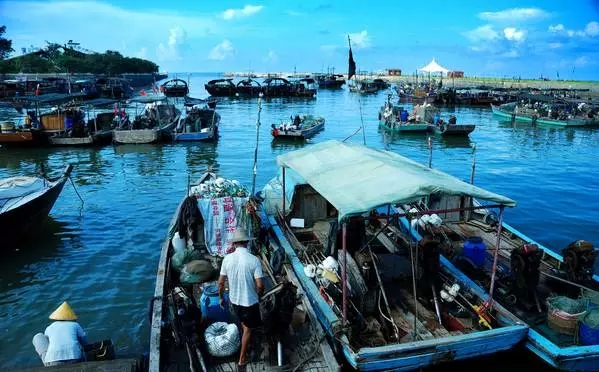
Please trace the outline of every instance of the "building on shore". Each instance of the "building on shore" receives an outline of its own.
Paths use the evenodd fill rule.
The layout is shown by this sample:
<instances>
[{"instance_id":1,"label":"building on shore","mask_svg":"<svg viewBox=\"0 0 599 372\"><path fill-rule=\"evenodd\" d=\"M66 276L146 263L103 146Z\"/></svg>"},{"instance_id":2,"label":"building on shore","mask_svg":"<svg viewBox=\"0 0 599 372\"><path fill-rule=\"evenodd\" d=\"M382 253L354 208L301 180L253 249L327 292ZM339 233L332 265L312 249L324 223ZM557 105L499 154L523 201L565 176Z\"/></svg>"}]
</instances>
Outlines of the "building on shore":
<instances>
[{"instance_id":1,"label":"building on shore","mask_svg":"<svg viewBox=\"0 0 599 372\"><path fill-rule=\"evenodd\" d=\"M390 76L401 76L402 69L393 68L389 68L388 70L387 68L387 75Z\"/></svg>"},{"instance_id":2,"label":"building on shore","mask_svg":"<svg viewBox=\"0 0 599 372\"><path fill-rule=\"evenodd\" d=\"M464 76L464 72L462 71L449 71L447 75L447 77L452 78L463 78Z\"/></svg>"}]
</instances>

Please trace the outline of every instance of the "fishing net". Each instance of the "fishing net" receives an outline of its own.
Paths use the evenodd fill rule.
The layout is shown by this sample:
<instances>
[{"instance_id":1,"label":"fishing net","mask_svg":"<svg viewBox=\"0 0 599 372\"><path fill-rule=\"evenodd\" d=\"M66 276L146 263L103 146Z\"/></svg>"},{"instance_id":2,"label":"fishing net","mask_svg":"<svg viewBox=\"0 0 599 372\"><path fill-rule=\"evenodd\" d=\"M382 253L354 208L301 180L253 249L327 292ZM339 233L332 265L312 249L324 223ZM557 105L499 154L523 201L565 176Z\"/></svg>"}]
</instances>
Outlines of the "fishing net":
<instances>
[{"instance_id":1,"label":"fishing net","mask_svg":"<svg viewBox=\"0 0 599 372\"><path fill-rule=\"evenodd\" d=\"M578 328L578 320L582 318L586 313L587 307L587 300L583 299L573 299L563 296L556 296L547 299L548 311L547 320L550 327L556 332L568 335L576 335Z\"/></svg>"},{"instance_id":2,"label":"fishing net","mask_svg":"<svg viewBox=\"0 0 599 372\"><path fill-rule=\"evenodd\" d=\"M172 268L177 271L181 271L184 265L189 262L195 260L200 260L203 258L201 253L197 250L193 249L185 249L185 250L174 253L172 257L171 262Z\"/></svg>"},{"instance_id":3,"label":"fishing net","mask_svg":"<svg viewBox=\"0 0 599 372\"><path fill-rule=\"evenodd\" d=\"M599 309L595 309L588 312L586 316L583 318L582 322L591 328L598 329L599 327Z\"/></svg>"},{"instance_id":4,"label":"fishing net","mask_svg":"<svg viewBox=\"0 0 599 372\"><path fill-rule=\"evenodd\" d=\"M589 309L599 308L599 292L589 289L582 289L582 291L581 298L588 301Z\"/></svg>"}]
</instances>

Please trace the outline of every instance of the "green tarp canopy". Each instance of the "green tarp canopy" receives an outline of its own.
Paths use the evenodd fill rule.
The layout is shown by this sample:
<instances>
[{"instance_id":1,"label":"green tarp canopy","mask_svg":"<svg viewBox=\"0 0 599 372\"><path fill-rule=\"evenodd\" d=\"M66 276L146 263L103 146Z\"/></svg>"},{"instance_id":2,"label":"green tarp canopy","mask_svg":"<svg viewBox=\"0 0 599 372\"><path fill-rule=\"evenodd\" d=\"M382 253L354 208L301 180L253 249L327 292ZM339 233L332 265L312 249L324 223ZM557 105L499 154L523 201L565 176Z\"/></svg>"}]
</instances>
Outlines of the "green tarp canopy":
<instances>
[{"instance_id":1,"label":"green tarp canopy","mask_svg":"<svg viewBox=\"0 0 599 372\"><path fill-rule=\"evenodd\" d=\"M279 166L291 169L333 205L339 211L339 221L351 216L359 215L385 205L398 203L403 204L412 202L432 194L443 194L461 196L468 196L512 207L516 205L515 201L507 197L493 193L460 180L444 172L429 168L409 159L392 152L372 149L365 146L346 143L334 140L312 145L305 148L278 156L277 161Z\"/></svg>"}]
</instances>

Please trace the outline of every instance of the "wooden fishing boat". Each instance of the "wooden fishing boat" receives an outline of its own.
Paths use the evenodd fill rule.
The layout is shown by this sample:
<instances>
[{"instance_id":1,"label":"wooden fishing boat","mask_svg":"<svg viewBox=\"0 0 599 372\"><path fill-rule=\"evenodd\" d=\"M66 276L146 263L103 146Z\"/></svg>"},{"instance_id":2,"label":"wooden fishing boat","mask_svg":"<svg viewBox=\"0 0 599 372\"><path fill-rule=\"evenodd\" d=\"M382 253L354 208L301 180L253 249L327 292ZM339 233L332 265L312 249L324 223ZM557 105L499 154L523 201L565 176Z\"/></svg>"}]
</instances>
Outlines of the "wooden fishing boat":
<instances>
[{"instance_id":1,"label":"wooden fishing boat","mask_svg":"<svg viewBox=\"0 0 599 372\"><path fill-rule=\"evenodd\" d=\"M512 102L497 106L492 104L491 108L494 115L511 121L516 121L528 123L546 125L566 127L578 127L587 125L589 121L583 118L576 117L564 120L557 120L545 117L540 117L535 110L517 107L518 102Z\"/></svg>"},{"instance_id":2,"label":"wooden fishing boat","mask_svg":"<svg viewBox=\"0 0 599 372\"><path fill-rule=\"evenodd\" d=\"M293 84L288 80L284 78L278 77L269 77L264 80L261 85L262 89L262 93L264 97L272 97L270 98L279 97L288 97L292 96L295 92Z\"/></svg>"},{"instance_id":3,"label":"wooden fishing boat","mask_svg":"<svg viewBox=\"0 0 599 372\"><path fill-rule=\"evenodd\" d=\"M236 96L248 98L258 97L263 94L263 89L262 85L252 78L248 77L248 78L242 80L237 83L236 88Z\"/></svg>"},{"instance_id":4,"label":"wooden fishing boat","mask_svg":"<svg viewBox=\"0 0 599 372\"><path fill-rule=\"evenodd\" d=\"M291 81L292 87L291 96L295 97L304 98L315 98L317 94L317 90L318 84L315 79L311 78L302 78L295 80Z\"/></svg>"},{"instance_id":5,"label":"wooden fishing boat","mask_svg":"<svg viewBox=\"0 0 599 372\"><path fill-rule=\"evenodd\" d=\"M138 97L129 101L138 104L147 104L141 115L136 116L133 123L126 118L120 122L113 132L113 141L117 144L143 144L160 142L165 138L170 136L178 123L182 112L174 105L167 102L165 97L157 96L146 96L144 97Z\"/></svg>"},{"instance_id":6,"label":"wooden fishing boat","mask_svg":"<svg viewBox=\"0 0 599 372\"><path fill-rule=\"evenodd\" d=\"M437 125L431 125L430 127L434 134L438 134L442 136L467 136L475 130L476 125L472 124L454 124L444 123Z\"/></svg>"},{"instance_id":7,"label":"wooden fishing boat","mask_svg":"<svg viewBox=\"0 0 599 372\"><path fill-rule=\"evenodd\" d=\"M364 79L362 80L354 80L354 84L350 84L349 87L350 92L362 94L376 94L379 90L379 88L372 79Z\"/></svg>"},{"instance_id":8,"label":"wooden fishing boat","mask_svg":"<svg viewBox=\"0 0 599 372\"><path fill-rule=\"evenodd\" d=\"M255 205L248 196L247 191L234 181L227 181L217 177L214 173L207 172L190 188L175 213L168 229L167 237L162 247L158 268L155 291L150 308L151 314L151 328L148 372L162 372L166 365L177 370L204 371L236 371L238 358L237 353L239 341L238 328L231 312L221 308L212 282L201 283L218 275L220 262L230 249L226 237L240 226L253 226L248 231L259 232L260 224L252 218ZM259 256L264 268L265 292L260 301L260 305L264 326L253 331L254 343L254 358L247 366L247 370L278 371L292 368L297 371L336 371L338 365L310 304L292 270L279 259L282 254L279 247L264 240L257 240L254 247L261 247ZM212 340L214 336L213 329L220 329L226 332L216 336L219 344ZM190 267L204 266L205 270L194 275ZM180 257L195 257L192 261L186 262ZM222 212L226 218L211 219ZM207 225L202 221L214 221Z\"/></svg>"},{"instance_id":9,"label":"wooden fishing boat","mask_svg":"<svg viewBox=\"0 0 599 372\"><path fill-rule=\"evenodd\" d=\"M232 79L217 79L210 81L204 85L205 89L211 96L216 97L233 97L237 94L237 89L236 85L232 81Z\"/></svg>"},{"instance_id":10,"label":"wooden fishing boat","mask_svg":"<svg viewBox=\"0 0 599 372\"><path fill-rule=\"evenodd\" d=\"M599 364L599 324L588 324L585 317L598 317L599 297L598 276L593 274L596 251L591 243L583 241L576 241L558 253L544 246L502 221L502 213L497 214L492 208L476 209L470 214L438 214L441 223L433 224L426 222L416 225L411 230L413 237L419 240L424 233L432 234L442 243L444 257L452 262L481 287L490 288L495 299L530 326L526 347L555 368L573 371L596 371ZM414 208L425 213L443 203L432 198L427 202L402 206L402 210ZM499 247L496 274L493 279L493 258L485 247ZM579 308L578 315L559 307L559 301ZM471 201L455 199L455 203ZM404 227L409 225L406 220L402 220ZM481 206L475 199L472 205Z\"/></svg>"},{"instance_id":11,"label":"wooden fishing boat","mask_svg":"<svg viewBox=\"0 0 599 372\"><path fill-rule=\"evenodd\" d=\"M453 114L446 120L442 119L440 113L440 109L434 105L428 104L414 106L414 111L413 116L415 116L417 122L422 121L429 124L429 131L436 134L446 137L455 136L467 136L475 130L476 126L473 124L457 124L457 119Z\"/></svg>"},{"instance_id":12,"label":"wooden fishing boat","mask_svg":"<svg viewBox=\"0 0 599 372\"><path fill-rule=\"evenodd\" d=\"M0 180L0 234L5 248L17 248L21 239L30 238L47 217L59 196L73 169L73 165L67 165L59 177L52 178L45 175L38 177L13 177Z\"/></svg>"},{"instance_id":13,"label":"wooden fishing boat","mask_svg":"<svg viewBox=\"0 0 599 372\"><path fill-rule=\"evenodd\" d=\"M189 92L189 88L187 82L181 79L172 79L167 81L161 85L161 90L166 97L185 97Z\"/></svg>"},{"instance_id":14,"label":"wooden fishing boat","mask_svg":"<svg viewBox=\"0 0 599 372\"><path fill-rule=\"evenodd\" d=\"M422 122L417 122L414 120L410 120L408 112L402 107L393 105L391 101L391 95L389 95L387 101L384 106L381 107L378 117L379 121L379 126L385 130L394 133L425 133L430 131L429 124Z\"/></svg>"},{"instance_id":15,"label":"wooden fishing boat","mask_svg":"<svg viewBox=\"0 0 599 372\"><path fill-rule=\"evenodd\" d=\"M0 147L38 147L47 143L47 137L39 129L18 127L13 121L7 121L0 124Z\"/></svg>"},{"instance_id":16,"label":"wooden fishing boat","mask_svg":"<svg viewBox=\"0 0 599 372\"><path fill-rule=\"evenodd\" d=\"M328 74L316 74L314 75L317 81L319 89L340 89L345 83L344 75L338 74L330 73Z\"/></svg>"},{"instance_id":17,"label":"wooden fishing boat","mask_svg":"<svg viewBox=\"0 0 599 372\"><path fill-rule=\"evenodd\" d=\"M324 129L325 119L322 117L310 115L303 115L301 116L297 115L291 122L280 123L278 126L274 124L271 125L271 133L274 139L309 139Z\"/></svg>"},{"instance_id":18,"label":"wooden fishing boat","mask_svg":"<svg viewBox=\"0 0 599 372\"><path fill-rule=\"evenodd\" d=\"M422 170L417 163L390 152L370 149L364 146L334 141L328 141L279 156L276 162L283 168L280 176L272 180L261 193L264 209L270 220L269 235L281 244L320 321L349 366L359 370L411 370L435 364L485 355L512 348L526 337L528 327L495 302L484 307L484 293L474 291L474 284L451 264L439 259L439 253L430 245L417 246L398 235L380 234L380 228L371 222L382 217L372 214L375 209L405 200L414 200L435 190L456 195L485 196L499 203L512 204L512 200L469 185L450 176L428 169Z\"/></svg>"},{"instance_id":19,"label":"wooden fishing boat","mask_svg":"<svg viewBox=\"0 0 599 372\"><path fill-rule=\"evenodd\" d=\"M203 107L196 105L190 108L187 108L187 113L185 118L181 119L174 133L174 141L206 141L215 140L218 136L218 128L221 117L219 113L207 106Z\"/></svg>"}]
</instances>

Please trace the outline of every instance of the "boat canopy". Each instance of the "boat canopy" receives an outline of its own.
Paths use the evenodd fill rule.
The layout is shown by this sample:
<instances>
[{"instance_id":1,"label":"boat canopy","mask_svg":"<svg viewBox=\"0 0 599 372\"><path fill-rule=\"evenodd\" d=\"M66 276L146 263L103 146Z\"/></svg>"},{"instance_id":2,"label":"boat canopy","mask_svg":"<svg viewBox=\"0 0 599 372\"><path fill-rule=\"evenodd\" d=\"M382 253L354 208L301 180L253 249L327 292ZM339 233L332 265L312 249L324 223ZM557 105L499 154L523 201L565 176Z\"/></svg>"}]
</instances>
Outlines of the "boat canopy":
<instances>
[{"instance_id":1,"label":"boat canopy","mask_svg":"<svg viewBox=\"0 0 599 372\"><path fill-rule=\"evenodd\" d=\"M310 185L334 206L338 210L340 221L352 216L360 215L382 206L398 203L402 204L416 201L423 197L433 194L440 194L468 196L512 207L516 205L515 201L509 198L483 189L462 181L455 177L441 171L427 167L414 161L392 152L373 149L365 146L332 140L314 145L278 156L277 161L279 166L291 169L295 174L290 177L291 183Z\"/></svg>"},{"instance_id":2,"label":"boat canopy","mask_svg":"<svg viewBox=\"0 0 599 372\"><path fill-rule=\"evenodd\" d=\"M157 102L166 101L167 97L166 96L158 95L150 95L146 96L138 96L134 97L129 100L130 103L138 103L145 104Z\"/></svg>"}]
</instances>

